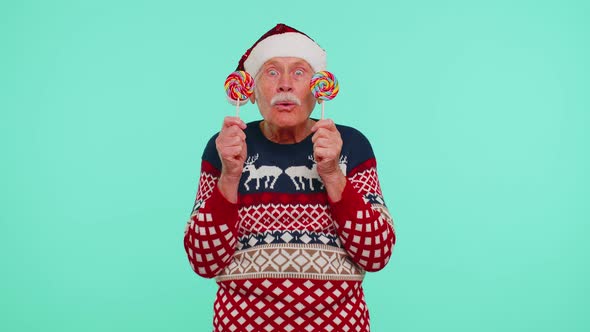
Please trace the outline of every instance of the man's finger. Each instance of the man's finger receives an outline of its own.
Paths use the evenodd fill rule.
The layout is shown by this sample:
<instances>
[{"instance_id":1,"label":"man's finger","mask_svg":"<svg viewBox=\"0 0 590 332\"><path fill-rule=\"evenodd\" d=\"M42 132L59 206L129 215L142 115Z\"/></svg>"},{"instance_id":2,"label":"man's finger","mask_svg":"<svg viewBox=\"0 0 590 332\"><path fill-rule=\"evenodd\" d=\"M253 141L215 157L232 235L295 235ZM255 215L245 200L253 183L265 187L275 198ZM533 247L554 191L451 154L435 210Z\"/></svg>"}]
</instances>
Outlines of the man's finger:
<instances>
[{"instance_id":1,"label":"man's finger","mask_svg":"<svg viewBox=\"0 0 590 332\"><path fill-rule=\"evenodd\" d=\"M331 144L331 140L327 139L329 138L320 137L314 142L314 146L317 147L328 148L333 147L334 144Z\"/></svg>"},{"instance_id":2,"label":"man's finger","mask_svg":"<svg viewBox=\"0 0 590 332\"><path fill-rule=\"evenodd\" d=\"M232 125L232 126L222 129L220 136L227 137L238 137L242 139L243 140L245 140L246 136L242 129L235 125Z\"/></svg>"},{"instance_id":3,"label":"man's finger","mask_svg":"<svg viewBox=\"0 0 590 332\"><path fill-rule=\"evenodd\" d=\"M241 146L232 146L230 147L225 147L220 153L222 159L234 159L239 156L242 151L243 147Z\"/></svg>"},{"instance_id":4,"label":"man's finger","mask_svg":"<svg viewBox=\"0 0 590 332\"><path fill-rule=\"evenodd\" d=\"M312 142L316 143L315 142L316 140L323 137L330 137L331 133L331 132L324 128L318 128L314 135L312 137Z\"/></svg>"},{"instance_id":5,"label":"man's finger","mask_svg":"<svg viewBox=\"0 0 590 332\"><path fill-rule=\"evenodd\" d=\"M329 148L319 147L314 150L314 155L316 158L316 160L320 160L322 163L328 161L329 161L333 162L338 160L338 157L336 152Z\"/></svg>"},{"instance_id":6,"label":"man's finger","mask_svg":"<svg viewBox=\"0 0 590 332\"><path fill-rule=\"evenodd\" d=\"M246 125L241 118L233 116L226 116L224 119L223 123L222 128L227 128L235 125L242 129L242 130L246 129L247 126Z\"/></svg>"},{"instance_id":7,"label":"man's finger","mask_svg":"<svg viewBox=\"0 0 590 332\"><path fill-rule=\"evenodd\" d=\"M335 124L332 119L323 119L325 120L320 120L315 123L311 130L314 132L321 128L325 128L331 131L336 130L337 130Z\"/></svg>"}]
</instances>

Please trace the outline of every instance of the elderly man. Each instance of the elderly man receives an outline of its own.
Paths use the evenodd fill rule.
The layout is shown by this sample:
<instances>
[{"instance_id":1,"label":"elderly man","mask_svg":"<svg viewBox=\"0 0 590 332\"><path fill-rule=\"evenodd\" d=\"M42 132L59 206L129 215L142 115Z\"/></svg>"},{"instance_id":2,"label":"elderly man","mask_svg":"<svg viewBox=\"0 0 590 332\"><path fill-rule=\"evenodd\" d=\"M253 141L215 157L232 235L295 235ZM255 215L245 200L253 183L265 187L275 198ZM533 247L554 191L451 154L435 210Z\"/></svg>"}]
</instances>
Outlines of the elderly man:
<instances>
[{"instance_id":1,"label":"elderly man","mask_svg":"<svg viewBox=\"0 0 590 332\"><path fill-rule=\"evenodd\" d=\"M199 275L208 278L215 277L219 287L214 305L214 331L369 331L369 315L361 284L366 271L378 271L386 265L392 252L395 241L392 219L385 206L376 171L376 162L369 142L360 132L350 127L337 125L331 120L315 120L310 117L316 101L309 88L311 75L326 68L326 53L307 35L280 23L260 38L241 58L237 69L249 72L255 78L255 91L250 101L257 104L263 119L246 124L236 117L226 117L220 132L210 140L203 154L200 179L193 211L185 231L184 244L192 268Z\"/></svg>"}]
</instances>

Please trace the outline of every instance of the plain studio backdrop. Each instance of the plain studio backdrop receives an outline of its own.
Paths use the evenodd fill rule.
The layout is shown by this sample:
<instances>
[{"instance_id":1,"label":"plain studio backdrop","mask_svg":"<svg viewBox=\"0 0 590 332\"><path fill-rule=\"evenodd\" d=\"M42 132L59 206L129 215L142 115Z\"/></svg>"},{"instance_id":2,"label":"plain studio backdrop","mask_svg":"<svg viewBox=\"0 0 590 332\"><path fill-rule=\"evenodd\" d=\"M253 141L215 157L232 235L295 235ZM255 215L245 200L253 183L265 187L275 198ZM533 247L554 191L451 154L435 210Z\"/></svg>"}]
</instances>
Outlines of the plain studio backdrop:
<instances>
[{"instance_id":1,"label":"plain studio backdrop","mask_svg":"<svg viewBox=\"0 0 590 332\"><path fill-rule=\"evenodd\" d=\"M328 52L328 68L340 81L341 93L326 105L326 116L359 129L372 141L385 200L395 219L398 241L389 265L379 273L367 274L364 285L374 331L590 331L589 211L590 6L588 1L314 1L286 2L264 1L22 1L0 3L0 223L0 331L210 331L216 283L193 274L183 249L183 233L196 193L202 151L208 139L219 130L223 117L236 111L225 99L223 83L245 50L275 23L284 22L310 35ZM261 119L255 105L248 104L240 110L245 121Z\"/></svg>"}]
</instances>

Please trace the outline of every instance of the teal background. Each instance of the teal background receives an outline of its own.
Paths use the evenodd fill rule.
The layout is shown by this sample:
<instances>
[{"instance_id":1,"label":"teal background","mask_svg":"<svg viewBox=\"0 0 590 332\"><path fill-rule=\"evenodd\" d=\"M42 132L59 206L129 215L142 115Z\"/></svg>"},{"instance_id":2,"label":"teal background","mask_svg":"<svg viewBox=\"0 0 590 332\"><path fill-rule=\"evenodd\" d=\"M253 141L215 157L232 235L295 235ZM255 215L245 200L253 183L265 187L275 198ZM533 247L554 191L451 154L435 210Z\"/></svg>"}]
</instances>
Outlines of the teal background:
<instances>
[{"instance_id":1,"label":"teal background","mask_svg":"<svg viewBox=\"0 0 590 332\"><path fill-rule=\"evenodd\" d=\"M223 1L201 4L197 1L28 1L0 2L0 194L0 331L210 331L216 283L196 276L190 268L181 242L196 191L201 153L208 138L219 129L223 116L234 114L234 108L226 102L222 85L244 51L263 33L280 21L310 34L328 53L328 68L340 79L341 93L326 105L326 114L339 123L353 125L365 133L373 144L385 198L395 218L398 240L391 262L382 272L366 275L365 288L374 331L590 331L589 203L590 3L586 1L372 1L328 2ZM240 112L246 121L260 119L256 106L249 104Z\"/></svg>"}]
</instances>

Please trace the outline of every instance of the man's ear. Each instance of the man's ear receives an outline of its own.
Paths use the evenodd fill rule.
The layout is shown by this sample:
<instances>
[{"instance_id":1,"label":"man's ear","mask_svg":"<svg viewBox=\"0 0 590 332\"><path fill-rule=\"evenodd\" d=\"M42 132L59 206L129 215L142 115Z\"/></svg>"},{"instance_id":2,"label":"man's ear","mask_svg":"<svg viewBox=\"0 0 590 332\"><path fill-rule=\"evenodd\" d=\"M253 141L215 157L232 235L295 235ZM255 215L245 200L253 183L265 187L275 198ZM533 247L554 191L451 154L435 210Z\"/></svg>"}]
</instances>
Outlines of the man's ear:
<instances>
[{"instance_id":1,"label":"man's ear","mask_svg":"<svg viewBox=\"0 0 590 332\"><path fill-rule=\"evenodd\" d=\"M255 92L253 92L249 99L250 99L251 103L254 104L256 99L255 96Z\"/></svg>"}]
</instances>

